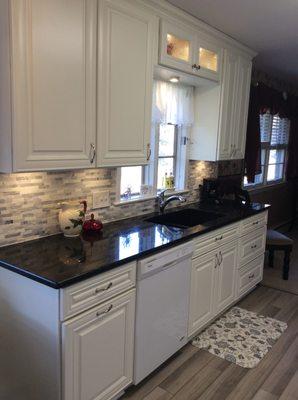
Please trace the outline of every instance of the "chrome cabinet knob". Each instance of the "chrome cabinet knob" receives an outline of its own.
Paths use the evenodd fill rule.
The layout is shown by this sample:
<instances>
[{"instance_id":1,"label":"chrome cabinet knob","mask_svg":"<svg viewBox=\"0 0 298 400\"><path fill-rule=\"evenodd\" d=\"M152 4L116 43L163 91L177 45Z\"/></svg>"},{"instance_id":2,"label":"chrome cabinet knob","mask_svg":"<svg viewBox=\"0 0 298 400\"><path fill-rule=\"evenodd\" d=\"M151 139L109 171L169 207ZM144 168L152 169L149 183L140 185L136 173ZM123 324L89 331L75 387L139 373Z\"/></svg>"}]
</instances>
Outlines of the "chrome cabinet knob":
<instances>
[{"instance_id":1,"label":"chrome cabinet knob","mask_svg":"<svg viewBox=\"0 0 298 400\"><path fill-rule=\"evenodd\" d=\"M198 69L199 71L201 67L199 66L201 65L194 64L192 65L192 69L194 69L198 71Z\"/></svg>"}]
</instances>

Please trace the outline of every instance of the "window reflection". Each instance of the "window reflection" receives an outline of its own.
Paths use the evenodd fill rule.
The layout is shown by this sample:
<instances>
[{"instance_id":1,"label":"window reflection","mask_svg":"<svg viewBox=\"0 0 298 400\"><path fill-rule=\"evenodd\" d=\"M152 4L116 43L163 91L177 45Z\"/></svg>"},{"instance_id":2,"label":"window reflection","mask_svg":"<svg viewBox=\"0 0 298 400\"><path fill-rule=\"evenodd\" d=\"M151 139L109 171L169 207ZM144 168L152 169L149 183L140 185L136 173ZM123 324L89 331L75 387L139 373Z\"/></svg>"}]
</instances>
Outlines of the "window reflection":
<instances>
[{"instance_id":1,"label":"window reflection","mask_svg":"<svg viewBox=\"0 0 298 400\"><path fill-rule=\"evenodd\" d=\"M181 236L181 231L179 228L163 226L159 225L155 227L155 239L154 243L155 247L163 245L172 241L173 239L182 237Z\"/></svg>"},{"instance_id":2,"label":"window reflection","mask_svg":"<svg viewBox=\"0 0 298 400\"><path fill-rule=\"evenodd\" d=\"M121 237L120 235L119 240L119 259L122 259L127 258L139 253L139 247L140 241L138 232L134 232Z\"/></svg>"}]
</instances>

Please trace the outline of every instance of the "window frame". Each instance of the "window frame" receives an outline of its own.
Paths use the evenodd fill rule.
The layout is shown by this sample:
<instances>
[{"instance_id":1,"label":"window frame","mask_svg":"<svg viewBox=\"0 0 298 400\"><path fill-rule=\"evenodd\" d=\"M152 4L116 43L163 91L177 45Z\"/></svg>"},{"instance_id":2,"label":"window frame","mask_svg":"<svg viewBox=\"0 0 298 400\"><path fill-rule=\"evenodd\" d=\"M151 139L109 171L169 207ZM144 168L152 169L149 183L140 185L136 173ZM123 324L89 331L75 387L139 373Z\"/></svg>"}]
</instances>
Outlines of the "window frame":
<instances>
[{"instance_id":1,"label":"window frame","mask_svg":"<svg viewBox=\"0 0 298 400\"><path fill-rule=\"evenodd\" d=\"M283 144L277 144L271 145L272 129L275 115L273 114L270 129L270 141L266 142L261 142L261 152L265 150L265 155L264 164L261 163L261 168L264 168L263 174L263 178L261 183L244 184L244 179L243 182L243 189L250 191L277 185L282 184L286 182L286 167L288 159L289 134L290 128L290 121L289 119L288 135L288 139L287 143ZM268 173L269 165L282 165L283 170L282 171L282 176L280 179L272 180L268 180ZM272 150L283 150L285 151L283 163L269 164L270 152Z\"/></svg>"},{"instance_id":2,"label":"window frame","mask_svg":"<svg viewBox=\"0 0 298 400\"><path fill-rule=\"evenodd\" d=\"M174 144L173 155L169 156L160 156L158 151L157 155L157 158L156 175L157 176L156 181L156 189L157 191L162 190L162 188L158 188L157 184L158 180L158 170L159 160L162 159L173 159L173 171L172 171L175 177L177 176L178 164L178 159L177 161L178 155L178 150L177 152L178 144L178 138L179 130L178 125L168 124L166 125L170 125L174 126ZM158 138L157 143L158 141L158 150L159 150L160 137L161 131L161 125L159 125L159 129L157 129Z\"/></svg>"},{"instance_id":3,"label":"window frame","mask_svg":"<svg viewBox=\"0 0 298 400\"><path fill-rule=\"evenodd\" d=\"M126 199L121 196L121 168L129 166L118 167L116 181L117 186L116 193L116 201L114 204L118 205L130 202L135 202L157 197L156 196L161 190L157 188L158 178L158 162L160 158L174 158L175 183L175 189L168 189L168 194L175 192L188 192L187 179L189 155L189 135L190 131L188 127L179 125L175 125L175 139L174 152L173 156L159 156L159 142L160 128L161 124L153 124L151 131L151 157L149 163L146 165L136 165L142 167L142 184L144 184L152 186L152 192L148 195L135 195L130 199Z\"/></svg>"}]
</instances>

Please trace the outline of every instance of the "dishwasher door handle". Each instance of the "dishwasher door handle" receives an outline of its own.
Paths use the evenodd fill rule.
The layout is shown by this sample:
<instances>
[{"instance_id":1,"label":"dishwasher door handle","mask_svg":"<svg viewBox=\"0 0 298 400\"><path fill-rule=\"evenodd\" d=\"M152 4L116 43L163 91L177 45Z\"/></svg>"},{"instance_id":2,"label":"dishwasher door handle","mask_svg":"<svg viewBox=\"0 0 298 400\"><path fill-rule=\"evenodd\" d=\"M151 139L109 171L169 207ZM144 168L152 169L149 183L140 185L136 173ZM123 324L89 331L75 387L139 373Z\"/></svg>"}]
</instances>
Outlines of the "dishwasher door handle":
<instances>
[{"instance_id":1,"label":"dishwasher door handle","mask_svg":"<svg viewBox=\"0 0 298 400\"><path fill-rule=\"evenodd\" d=\"M167 269L171 266L176 264L177 262L177 260L173 261L167 263L161 267L161 270L163 270Z\"/></svg>"}]
</instances>

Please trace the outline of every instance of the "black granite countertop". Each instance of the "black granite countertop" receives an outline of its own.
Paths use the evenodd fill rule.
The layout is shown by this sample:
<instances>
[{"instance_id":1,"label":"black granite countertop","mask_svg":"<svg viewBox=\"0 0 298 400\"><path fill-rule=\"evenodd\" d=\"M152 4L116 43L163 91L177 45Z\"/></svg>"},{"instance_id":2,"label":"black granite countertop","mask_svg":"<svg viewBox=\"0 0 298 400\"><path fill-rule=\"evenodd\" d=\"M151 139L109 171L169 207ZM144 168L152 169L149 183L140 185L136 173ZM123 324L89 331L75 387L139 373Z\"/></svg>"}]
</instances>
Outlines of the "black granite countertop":
<instances>
[{"instance_id":1,"label":"black granite countertop","mask_svg":"<svg viewBox=\"0 0 298 400\"><path fill-rule=\"evenodd\" d=\"M0 266L25 276L55 289L61 288L114 268L130 261L144 257L197 236L248 217L263 211L270 206L254 203L249 206L240 206L231 201L227 201L221 205L189 205L185 208L193 208L220 213L222 216L205 224L186 229L177 228L145 222L149 215L128 219L106 224L99 236L91 237L92 241L86 241L82 237L74 238L64 238L62 234L0 248ZM149 214L153 216L158 214Z\"/></svg>"}]
</instances>

